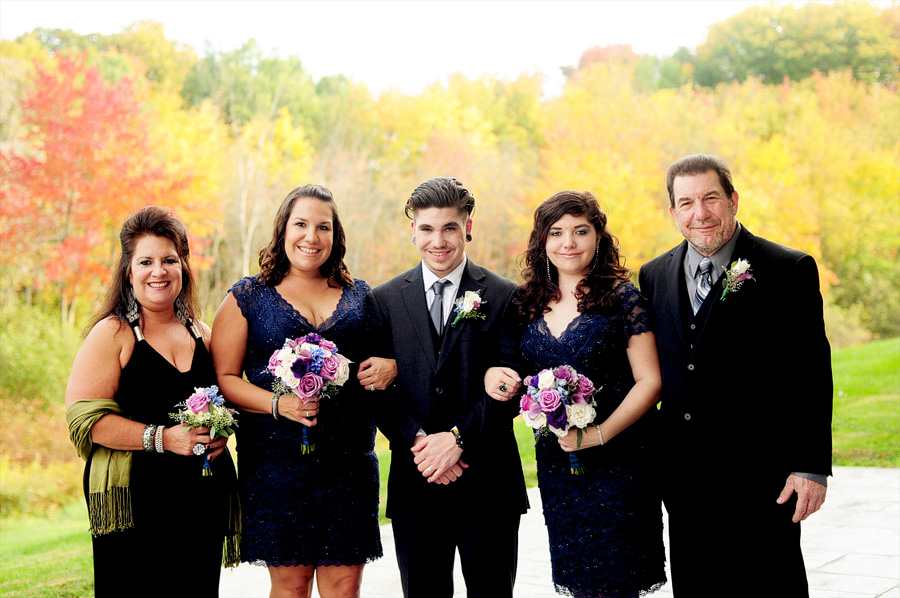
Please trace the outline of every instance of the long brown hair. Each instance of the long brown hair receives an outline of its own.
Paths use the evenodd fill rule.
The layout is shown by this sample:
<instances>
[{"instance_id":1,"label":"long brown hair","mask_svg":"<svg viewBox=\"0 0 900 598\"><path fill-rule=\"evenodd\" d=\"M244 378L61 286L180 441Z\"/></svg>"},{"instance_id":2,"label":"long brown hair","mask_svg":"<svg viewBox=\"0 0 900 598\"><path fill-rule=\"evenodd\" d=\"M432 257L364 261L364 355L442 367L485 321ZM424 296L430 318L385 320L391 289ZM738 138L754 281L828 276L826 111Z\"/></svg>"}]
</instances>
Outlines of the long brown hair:
<instances>
[{"instance_id":1,"label":"long brown hair","mask_svg":"<svg viewBox=\"0 0 900 598\"><path fill-rule=\"evenodd\" d=\"M515 300L521 316L527 321L533 321L546 312L548 304L561 298L561 293L558 283L558 273L547 256L546 243L551 227L565 215L586 216L598 234L598 246L592 271L575 287L579 313L594 309L607 310L617 305L614 290L617 285L630 279L631 271L624 267L624 258L620 255L619 242L607 227L607 216L600 208L596 199L590 192L562 191L545 200L535 211L533 228L523 257L525 266L521 272L525 282L520 289ZM548 263L551 274L548 278Z\"/></svg>"},{"instance_id":2,"label":"long brown hair","mask_svg":"<svg viewBox=\"0 0 900 598\"><path fill-rule=\"evenodd\" d=\"M142 238L150 235L169 239L174 245L182 267L182 287L180 295L186 314L193 320L199 317L200 306L197 288L193 272L190 265L190 249L186 230L183 224L167 209L156 206L147 206L132 213L122 226L119 235L121 250L117 266L112 275L112 279L105 299L101 307L90 320L84 330L85 334L99 322L111 315L126 323L126 315L129 295L134 293L128 280L131 270L131 263L137 243Z\"/></svg>"},{"instance_id":3,"label":"long brown hair","mask_svg":"<svg viewBox=\"0 0 900 598\"><path fill-rule=\"evenodd\" d=\"M286 196L278 210L273 222L273 233L270 242L259 250L259 260L260 272L257 279L265 285L272 286L279 284L290 269L290 263L285 251L285 234L289 218L296 200L303 198L311 198L321 200L330 206L333 216L333 243L330 255L320 268L321 274L327 278L329 287L347 287L352 285L353 281L351 274L343 259L346 252L346 241L344 229L341 223L336 205L330 190L320 185L308 184L294 189Z\"/></svg>"}]
</instances>

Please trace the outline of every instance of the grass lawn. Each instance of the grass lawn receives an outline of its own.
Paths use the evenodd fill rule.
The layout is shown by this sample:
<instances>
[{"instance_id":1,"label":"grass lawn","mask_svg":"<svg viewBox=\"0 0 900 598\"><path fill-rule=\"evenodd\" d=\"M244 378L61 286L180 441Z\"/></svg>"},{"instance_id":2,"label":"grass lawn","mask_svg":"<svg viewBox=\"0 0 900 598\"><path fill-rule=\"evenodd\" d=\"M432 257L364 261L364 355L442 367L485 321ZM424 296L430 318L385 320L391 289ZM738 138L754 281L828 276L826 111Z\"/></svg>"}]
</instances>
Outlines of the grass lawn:
<instances>
[{"instance_id":1,"label":"grass lawn","mask_svg":"<svg viewBox=\"0 0 900 598\"><path fill-rule=\"evenodd\" d=\"M839 465L891 467L900 466L898 441L900 430L900 338L880 341L834 352L833 363L835 384L834 413L834 464ZM92 595L92 567L86 508L80 500L49 518L36 517L0 520L0 595L12 597L71 597ZM528 486L536 485L533 435L518 417L514 426ZM380 518L384 521L386 487L390 458L387 440L379 434L375 444L380 460L381 486Z\"/></svg>"},{"instance_id":2,"label":"grass lawn","mask_svg":"<svg viewBox=\"0 0 900 598\"><path fill-rule=\"evenodd\" d=\"M834 352L832 360L834 377L834 395L833 440L835 465L856 466L900 467L900 337L875 342Z\"/></svg>"}]
</instances>

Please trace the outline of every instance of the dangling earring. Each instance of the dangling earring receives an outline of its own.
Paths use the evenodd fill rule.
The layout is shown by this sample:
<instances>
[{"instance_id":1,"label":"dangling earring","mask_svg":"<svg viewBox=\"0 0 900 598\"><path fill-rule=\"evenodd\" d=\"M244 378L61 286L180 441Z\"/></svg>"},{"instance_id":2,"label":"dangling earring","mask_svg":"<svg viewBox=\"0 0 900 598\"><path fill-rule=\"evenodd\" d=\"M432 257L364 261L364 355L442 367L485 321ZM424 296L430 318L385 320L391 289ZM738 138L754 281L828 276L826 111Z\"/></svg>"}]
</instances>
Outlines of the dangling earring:
<instances>
[{"instance_id":1,"label":"dangling earring","mask_svg":"<svg viewBox=\"0 0 900 598\"><path fill-rule=\"evenodd\" d=\"M411 240L412 244L416 245L416 238L414 235Z\"/></svg>"},{"instance_id":2,"label":"dangling earring","mask_svg":"<svg viewBox=\"0 0 900 598\"><path fill-rule=\"evenodd\" d=\"M591 268L588 274L588 276L593 272L599 260L599 243L595 251L595 260L594 260Z\"/></svg>"},{"instance_id":3,"label":"dangling earring","mask_svg":"<svg viewBox=\"0 0 900 598\"><path fill-rule=\"evenodd\" d=\"M137 301L133 292L133 288L129 285L126 292L126 312L125 316L130 326L134 329L137 340L140 341L144 339L140 326L140 305Z\"/></svg>"},{"instance_id":4,"label":"dangling earring","mask_svg":"<svg viewBox=\"0 0 900 598\"><path fill-rule=\"evenodd\" d=\"M548 282L552 283L552 279L550 267L550 263L549 256L546 256L546 268L547 272Z\"/></svg>"},{"instance_id":5,"label":"dangling earring","mask_svg":"<svg viewBox=\"0 0 900 598\"><path fill-rule=\"evenodd\" d=\"M186 327L190 327L190 320L187 313L184 303L183 295L184 293L183 288L181 292L176 299L174 305L176 316Z\"/></svg>"}]
</instances>

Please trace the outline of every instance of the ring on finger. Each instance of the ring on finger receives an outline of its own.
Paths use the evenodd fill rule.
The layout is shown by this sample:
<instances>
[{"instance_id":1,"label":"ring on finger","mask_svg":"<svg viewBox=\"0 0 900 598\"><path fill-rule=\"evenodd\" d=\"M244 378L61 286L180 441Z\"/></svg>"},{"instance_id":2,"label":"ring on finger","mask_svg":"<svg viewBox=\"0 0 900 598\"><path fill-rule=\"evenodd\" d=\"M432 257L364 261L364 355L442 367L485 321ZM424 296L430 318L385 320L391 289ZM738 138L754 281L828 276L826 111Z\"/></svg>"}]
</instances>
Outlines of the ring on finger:
<instances>
[{"instance_id":1,"label":"ring on finger","mask_svg":"<svg viewBox=\"0 0 900 598\"><path fill-rule=\"evenodd\" d=\"M370 384L368 388L371 391L377 390L376 389L374 385L375 384Z\"/></svg>"},{"instance_id":2,"label":"ring on finger","mask_svg":"<svg viewBox=\"0 0 900 598\"><path fill-rule=\"evenodd\" d=\"M499 386L500 393L501 392L507 392L508 389L505 383L501 383Z\"/></svg>"},{"instance_id":3,"label":"ring on finger","mask_svg":"<svg viewBox=\"0 0 900 598\"><path fill-rule=\"evenodd\" d=\"M305 416L308 420L309 416L309 411L307 410L305 410Z\"/></svg>"},{"instance_id":4,"label":"ring on finger","mask_svg":"<svg viewBox=\"0 0 900 598\"><path fill-rule=\"evenodd\" d=\"M192 451L195 455L199 456L205 454L207 448L205 444L199 443L198 443L193 446Z\"/></svg>"}]
</instances>

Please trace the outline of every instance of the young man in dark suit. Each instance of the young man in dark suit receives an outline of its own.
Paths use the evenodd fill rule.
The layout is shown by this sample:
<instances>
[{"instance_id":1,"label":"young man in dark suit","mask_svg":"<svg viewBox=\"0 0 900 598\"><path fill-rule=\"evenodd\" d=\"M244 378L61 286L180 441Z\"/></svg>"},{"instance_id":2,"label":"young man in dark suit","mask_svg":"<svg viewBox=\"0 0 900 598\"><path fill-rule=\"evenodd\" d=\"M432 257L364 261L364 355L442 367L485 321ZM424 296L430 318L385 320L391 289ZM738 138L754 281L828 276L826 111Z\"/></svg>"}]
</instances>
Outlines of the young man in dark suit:
<instances>
[{"instance_id":1,"label":"young man in dark suit","mask_svg":"<svg viewBox=\"0 0 900 598\"><path fill-rule=\"evenodd\" d=\"M714 156L692 155L675 162L668 171L669 210L686 241L643 266L639 275L641 292L652 302L663 379L661 412L665 430L665 503L668 514L673 590L678 597L729 596L807 596L808 589L800 542L800 521L819 509L825 499L827 476L831 474L832 373L816 264L811 256L755 236L736 220L739 199L727 163Z\"/></svg>"},{"instance_id":2,"label":"young man in dark suit","mask_svg":"<svg viewBox=\"0 0 900 598\"><path fill-rule=\"evenodd\" d=\"M407 201L406 214L411 218L412 240L421 258L421 264L370 291L367 301L376 340L397 360L398 378L377 406L376 422L390 442L392 455L388 486L387 516L391 518L404 595L408 598L450 597L453 593L453 565L457 549L469 597L511 597L516 572L518 525L527 505L523 473L512 426L518 405L491 400L484 393L483 377L488 366L499 365L501 326L509 325L516 311L510 300L517 285L471 262L464 250L471 239L474 198L456 178L434 178L420 185ZM457 312L453 302L458 298L466 300Z\"/></svg>"}]
</instances>

